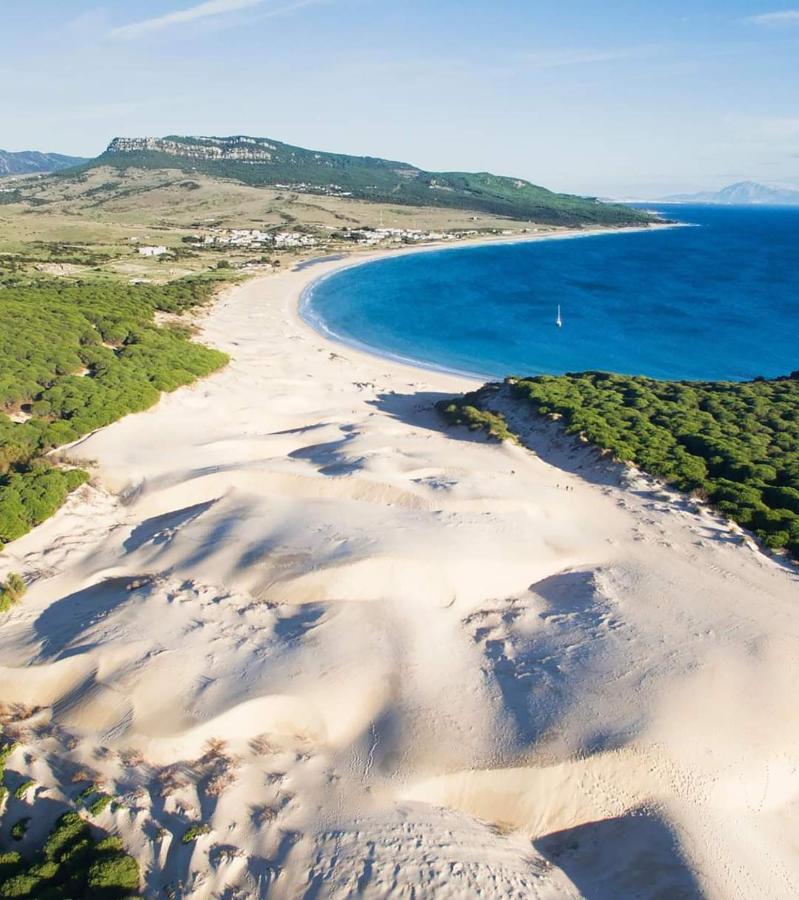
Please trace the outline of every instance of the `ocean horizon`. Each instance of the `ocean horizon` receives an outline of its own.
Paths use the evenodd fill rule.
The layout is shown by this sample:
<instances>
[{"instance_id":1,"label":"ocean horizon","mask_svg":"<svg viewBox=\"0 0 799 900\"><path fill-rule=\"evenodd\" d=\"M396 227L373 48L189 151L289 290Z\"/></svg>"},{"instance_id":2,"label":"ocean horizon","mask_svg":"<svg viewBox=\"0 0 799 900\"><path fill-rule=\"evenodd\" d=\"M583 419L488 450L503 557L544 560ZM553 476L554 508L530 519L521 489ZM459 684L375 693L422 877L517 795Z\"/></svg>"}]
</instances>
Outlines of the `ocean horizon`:
<instances>
[{"instance_id":1,"label":"ocean horizon","mask_svg":"<svg viewBox=\"0 0 799 900\"><path fill-rule=\"evenodd\" d=\"M786 375L799 368L796 350L799 324L799 208L735 207L639 204L689 227L584 235L543 240L474 245L399 255L340 270L310 285L299 308L304 319L319 330L346 343L395 359L482 378L598 370L678 380L739 380ZM559 306L563 325L556 325Z\"/></svg>"}]
</instances>

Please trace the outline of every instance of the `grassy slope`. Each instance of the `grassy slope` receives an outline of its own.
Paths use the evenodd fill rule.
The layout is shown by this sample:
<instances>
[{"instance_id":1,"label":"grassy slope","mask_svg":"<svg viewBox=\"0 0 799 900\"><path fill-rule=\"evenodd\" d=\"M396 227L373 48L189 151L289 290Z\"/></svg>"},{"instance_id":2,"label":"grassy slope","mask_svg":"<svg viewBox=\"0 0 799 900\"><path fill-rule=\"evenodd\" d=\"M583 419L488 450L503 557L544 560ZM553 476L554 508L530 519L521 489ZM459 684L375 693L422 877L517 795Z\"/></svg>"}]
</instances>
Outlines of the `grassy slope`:
<instances>
[{"instance_id":1,"label":"grassy slope","mask_svg":"<svg viewBox=\"0 0 799 900\"><path fill-rule=\"evenodd\" d=\"M157 151L105 152L88 166L108 165L116 167L165 168L178 167L187 172L198 172L261 186L302 183L321 189L334 184L352 193L355 198L381 202L464 209L546 224L578 226L643 224L652 220L647 214L622 206L601 203L595 200L555 193L522 180L484 173L428 172L402 162L312 151L265 139L255 139L270 149L271 160L254 163L177 156ZM169 136L170 141L203 145L204 139Z\"/></svg>"},{"instance_id":2,"label":"grassy slope","mask_svg":"<svg viewBox=\"0 0 799 900\"><path fill-rule=\"evenodd\" d=\"M723 382L673 382L591 372L558 376L543 376L510 381L513 397L536 413L561 420L568 434L582 434L596 446L682 489L707 498L718 510L759 536L767 545L775 549L786 548L799 559L799 372L786 378L739 383ZM473 413L489 403L487 394L476 393L440 406L449 422L479 427L486 425ZM495 432L502 429L493 423Z\"/></svg>"},{"instance_id":3,"label":"grassy slope","mask_svg":"<svg viewBox=\"0 0 799 900\"><path fill-rule=\"evenodd\" d=\"M208 233L212 227L283 231L301 229L318 237L317 253L353 250L352 244L335 237L342 228L378 226L436 231L475 231L490 234L547 230L550 226L532 226L489 215L474 215L473 211L391 204L248 185L195 173L189 178L177 169L122 170L104 166L74 175L21 180L18 202L3 202L4 194L0 193L0 278L4 268L17 274L37 271L86 279L104 277L144 278L161 282L208 270L224 257L236 265L264 253L247 248L188 245L182 239ZM163 244L172 250L169 257L148 258L137 255L137 244ZM267 250L268 256L288 266L298 252Z\"/></svg>"}]
</instances>

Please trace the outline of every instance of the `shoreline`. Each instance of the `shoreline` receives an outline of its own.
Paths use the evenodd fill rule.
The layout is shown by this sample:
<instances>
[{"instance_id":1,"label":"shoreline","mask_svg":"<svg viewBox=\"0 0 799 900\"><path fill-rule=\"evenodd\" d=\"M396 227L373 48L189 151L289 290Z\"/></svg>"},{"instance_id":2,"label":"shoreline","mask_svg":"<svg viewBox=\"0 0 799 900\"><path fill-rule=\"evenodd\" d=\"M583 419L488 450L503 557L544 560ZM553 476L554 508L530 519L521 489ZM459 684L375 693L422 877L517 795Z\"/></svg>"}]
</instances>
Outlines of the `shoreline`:
<instances>
[{"instance_id":1,"label":"shoreline","mask_svg":"<svg viewBox=\"0 0 799 900\"><path fill-rule=\"evenodd\" d=\"M5 565L26 575L30 590L0 628L2 699L14 713L3 727L21 742L8 764L59 812L69 801L73 772L121 799L94 824L118 835L142 867L148 897L181 881L186 898L239 893L289 900L322 883L331 896L450 893L460 896L579 898L578 885L599 877L607 884L677 895L687 879L711 897L782 896L799 890L789 803L799 790L799 718L795 710L797 603L795 577L751 548L737 545L729 526L642 478L631 481L547 427L531 428L530 451L443 426L432 406L437 399L475 386L466 379L342 347L300 319L298 299L307 285L345 260L243 281L225 291L199 320L199 339L232 355L228 367L83 439L79 454L96 461L96 487L83 486L54 517L6 549ZM207 826L192 848L181 844L187 826Z\"/></svg>"},{"instance_id":2,"label":"shoreline","mask_svg":"<svg viewBox=\"0 0 799 900\"><path fill-rule=\"evenodd\" d=\"M311 293L319 284L345 270L400 256L428 253L463 250L496 245L513 245L541 241L571 240L620 234L644 233L682 227L695 227L691 223L666 222L647 226L633 226L617 228L575 229L537 234L499 236L454 242L442 242L404 248L367 251L330 260L331 266L326 268L324 258L319 258L319 263L299 270L314 269L314 276L300 291L296 304L297 317L305 326L334 343L342 345L354 351L426 371L451 375L476 383L496 380L497 376L485 373L472 372L399 355L339 334L328 327L322 318L313 314L310 309ZM299 271L295 265L291 271Z\"/></svg>"}]
</instances>

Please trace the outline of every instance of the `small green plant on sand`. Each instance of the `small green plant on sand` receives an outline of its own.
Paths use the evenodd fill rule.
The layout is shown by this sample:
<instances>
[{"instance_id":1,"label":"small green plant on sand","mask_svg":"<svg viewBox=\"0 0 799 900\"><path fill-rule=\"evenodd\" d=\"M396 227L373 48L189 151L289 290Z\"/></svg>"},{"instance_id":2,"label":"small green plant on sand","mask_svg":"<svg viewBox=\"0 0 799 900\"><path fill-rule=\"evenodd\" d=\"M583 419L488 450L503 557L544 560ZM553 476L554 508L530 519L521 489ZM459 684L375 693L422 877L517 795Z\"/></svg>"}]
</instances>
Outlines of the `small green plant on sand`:
<instances>
[{"instance_id":1,"label":"small green plant on sand","mask_svg":"<svg viewBox=\"0 0 799 900\"><path fill-rule=\"evenodd\" d=\"M113 796L106 794L100 794L98 798L91 803L88 807L89 814L93 817L100 815L107 807L113 803Z\"/></svg>"},{"instance_id":2,"label":"small green plant on sand","mask_svg":"<svg viewBox=\"0 0 799 900\"><path fill-rule=\"evenodd\" d=\"M26 592L27 587L21 576L16 573L10 573L6 578L4 582L0 583L0 612L4 613L7 612L20 601Z\"/></svg>"},{"instance_id":3,"label":"small green plant on sand","mask_svg":"<svg viewBox=\"0 0 799 900\"><path fill-rule=\"evenodd\" d=\"M28 829L30 821L30 817L24 817L16 822L11 829L11 836L14 840L19 841L23 839Z\"/></svg>"},{"instance_id":4,"label":"small green plant on sand","mask_svg":"<svg viewBox=\"0 0 799 900\"><path fill-rule=\"evenodd\" d=\"M76 805L81 806L92 795L99 792L97 787L93 784L92 784L80 791L75 798Z\"/></svg>"},{"instance_id":5,"label":"small green plant on sand","mask_svg":"<svg viewBox=\"0 0 799 900\"><path fill-rule=\"evenodd\" d=\"M36 781L29 779L22 783L15 791L15 798L18 800L23 800L28 792L30 790L36 786Z\"/></svg>"},{"instance_id":6,"label":"small green plant on sand","mask_svg":"<svg viewBox=\"0 0 799 900\"><path fill-rule=\"evenodd\" d=\"M201 836L210 832L210 825L203 823L199 823L189 827L184 834L182 838L182 843L187 844L191 843Z\"/></svg>"}]
</instances>

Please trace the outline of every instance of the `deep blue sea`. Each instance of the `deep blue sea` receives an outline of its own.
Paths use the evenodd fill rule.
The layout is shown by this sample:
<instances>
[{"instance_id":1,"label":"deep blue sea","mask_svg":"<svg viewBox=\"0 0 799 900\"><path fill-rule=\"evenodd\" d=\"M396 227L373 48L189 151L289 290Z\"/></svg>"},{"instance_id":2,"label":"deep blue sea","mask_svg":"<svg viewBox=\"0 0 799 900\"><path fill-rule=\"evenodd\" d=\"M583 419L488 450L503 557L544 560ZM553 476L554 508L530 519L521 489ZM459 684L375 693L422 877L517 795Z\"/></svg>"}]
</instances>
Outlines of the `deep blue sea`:
<instances>
[{"instance_id":1,"label":"deep blue sea","mask_svg":"<svg viewBox=\"0 0 799 900\"><path fill-rule=\"evenodd\" d=\"M665 216L688 225L666 230L451 249L390 258L338 272L312 286L302 301L302 313L307 320L346 341L437 367L491 377L598 370L680 379L746 379L784 374L799 369L799 208L666 206L658 208ZM564 327L554 325L560 303Z\"/></svg>"}]
</instances>

